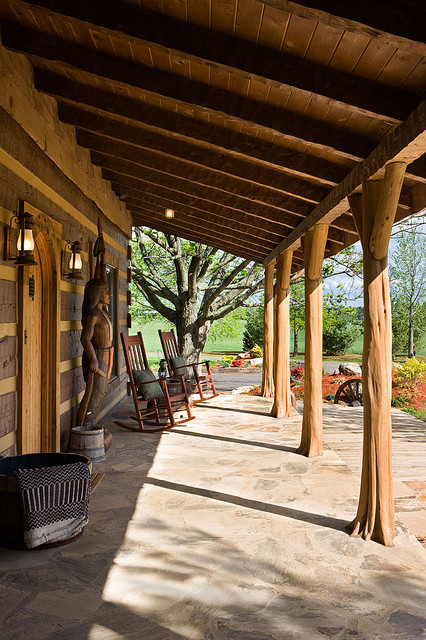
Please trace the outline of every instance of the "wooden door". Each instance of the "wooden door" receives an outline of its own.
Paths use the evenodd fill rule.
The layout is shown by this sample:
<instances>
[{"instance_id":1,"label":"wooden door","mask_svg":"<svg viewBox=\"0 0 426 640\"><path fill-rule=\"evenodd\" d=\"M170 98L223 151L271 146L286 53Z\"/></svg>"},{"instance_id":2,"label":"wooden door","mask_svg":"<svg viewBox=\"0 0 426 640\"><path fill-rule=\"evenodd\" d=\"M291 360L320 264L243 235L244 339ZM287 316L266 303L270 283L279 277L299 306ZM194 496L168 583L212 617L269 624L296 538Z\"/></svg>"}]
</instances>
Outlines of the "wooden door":
<instances>
[{"instance_id":1,"label":"wooden door","mask_svg":"<svg viewBox=\"0 0 426 640\"><path fill-rule=\"evenodd\" d=\"M47 452L58 450L59 438L57 405L58 401L57 368L57 299L54 267L49 246L43 234L39 233L36 239L34 254L38 266L20 267L19 288L19 316L20 372L18 389L20 414L19 444L21 453Z\"/></svg>"},{"instance_id":2,"label":"wooden door","mask_svg":"<svg viewBox=\"0 0 426 640\"><path fill-rule=\"evenodd\" d=\"M40 261L40 253L36 244L33 256L39 265L28 267L20 267L19 290L19 302L20 316L19 320L20 334L20 365L19 390L21 453L34 453L42 451L42 389L41 385L42 373L42 318L43 298L42 275Z\"/></svg>"}]
</instances>

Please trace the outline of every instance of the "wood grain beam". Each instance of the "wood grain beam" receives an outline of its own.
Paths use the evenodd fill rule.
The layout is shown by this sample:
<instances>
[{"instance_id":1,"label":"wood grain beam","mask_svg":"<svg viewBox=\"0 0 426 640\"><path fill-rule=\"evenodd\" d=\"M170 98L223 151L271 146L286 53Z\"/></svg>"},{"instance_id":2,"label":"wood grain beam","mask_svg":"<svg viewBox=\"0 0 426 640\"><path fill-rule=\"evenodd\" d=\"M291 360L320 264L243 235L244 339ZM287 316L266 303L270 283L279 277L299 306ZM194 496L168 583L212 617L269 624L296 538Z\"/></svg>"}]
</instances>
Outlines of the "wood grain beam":
<instances>
[{"instance_id":1,"label":"wood grain beam","mask_svg":"<svg viewBox=\"0 0 426 640\"><path fill-rule=\"evenodd\" d=\"M274 246L274 242L266 237L254 236L237 224L230 224L226 226L204 219L200 216L186 214L180 210L176 210L173 221L189 231L198 230L202 231L206 236L211 235L219 240L223 239L227 243L237 243L243 247L251 251L260 251L266 253ZM151 203L142 203L136 204L129 202L127 206L133 210L136 214L146 214L160 220L165 217L165 212L164 208Z\"/></svg>"},{"instance_id":2,"label":"wood grain beam","mask_svg":"<svg viewBox=\"0 0 426 640\"><path fill-rule=\"evenodd\" d=\"M228 207L271 220L281 221L292 226L299 223L304 217L277 207L266 205L259 201L255 201L226 192L220 189L198 184L186 179L140 165L96 151L91 151L92 163L121 175L143 180L162 187L163 186L174 191L203 199L220 205L224 204Z\"/></svg>"},{"instance_id":3,"label":"wood grain beam","mask_svg":"<svg viewBox=\"0 0 426 640\"><path fill-rule=\"evenodd\" d=\"M309 214L315 204L288 195L278 190L247 180L242 179L205 168L198 164L187 162L183 159L161 154L139 147L108 138L82 130L77 130L77 143L91 150L112 156L134 164L136 168L154 170L190 181L202 187L208 186L239 197L258 201L271 206L280 208L290 212L297 216L305 216Z\"/></svg>"},{"instance_id":4,"label":"wood grain beam","mask_svg":"<svg viewBox=\"0 0 426 640\"><path fill-rule=\"evenodd\" d=\"M224 117L241 122L244 128L244 121L266 129L284 134L290 138L303 141L318 148L335 150L353 159L359 160L367 155L374 146L374 140L359 133L353 133L349 129L312 119L306 116L265 104L222 90L213 88L186 78L121 60L117 58L98 53L81 45L27 29L15 24L3 22L1 31L3 45L12 50L26 54L32 58L47 60L58 66L68 65L97 77L107 78L112 82L123 87L130 86L143 92L148 92L171 99L184 106L190 105L204 113L206 109L220 114Z\"/></svg>"},{"instance_id":5,"label":"wood grain beam","mask_svg":"<svg viewBox=\"0 0 426 640\"><path fill-rule=\"evenodd\" d=\"M315 94L353 107L386 119L405 120L418 103L416 96L405 94L383 84L379 89L367 80L349 75L334 69L314 64L287 54L203 28L197 25L182 22L168 16L127 5L118 4L112 0L92 0L82 3L71 0L24 0L39 11L52 17L52 12L65 16L80 30L82 26L93 31L97 31L103 38L118 37L138 46L148 43L150 47L187 60L195 60L233 74L238 73L273 87L287 86L301 91Z\"/></svg>"},{"instance_id":6,"label":"wood grain beam","mask_svg":"<svg viewBox=\"0 0 426 640\"><path fill-rule=\"evenodd\" d=\"M256 249L250 249L246 247L235 238L230 240L222 237L216 237L204 231L200 225L188 225L182 226L177 219L169 220L163 217L161 219L157 214L142 209L132 208L128 210L132 213L132 215L136 226L148 226L163 232L168 233L209 246L215 247L222 250L260 263L266 251L262 252L260 248Z\"/></svg>"},{"instance_id":7,"label":"wood grain beam","mask_svg":"<svg viewBox=\"0 0 426 640\"><path fill-rule=\"evenodd\" d=\"M232 157L223 153L207 150L188 142L146 130L67 105L59 105L59 115L61 120L76 127L80 131L84 131L100 135L113 142L124 142L145 151L162 154L159 159L164 156L210 170L232 177L240 178L254 184L275 189L286 195L294 196L312 203L317 203L325 197L331 188L316 184L282 171L255 165L251 162ZM79 143L90 148L91 143L94 139L78 133Z\"/></svg>"},{"instance_id":8,"label":"wood grain beam","mask_svg":"<svg viewBox=\"0 0 426 640\"><path fill-rule=\"evenodd\" d=\"M61 101L87 108L100 109L118 119L129 119L145 130L155 131L167 136L181 136L186 140L205 149L216 149L220 153L227 153L239 158L290 172L301 177L322 182L333 186L340 182L348 172L348 167L314 156L301 153L280 145L279 140L274 146L271 154L271 144L254 137L250 133L244 134L194 119L181 114L161 109L138 100L70 80L62 76L36 67L34 71L34 80L36 88L56 98L59 102L59 110L61 114Z\"/></svg>"},{"instance_id":9,"label":"wood grain beam","mask_svg":"<svg viewBox=\"0 0 426 640\"><path fill-rule=\"evenodd\" d=\"M362 185L368 179L381 177L384 172L385 165L393 161L402 162L409 164L423 155L426 151L426 101L423 101L413 112L407 120L395 130L390 132L364 161L357 164L344 180L336 187L332 191L293 232L270 253L264 262L265 266L280 253L290 247L296 242L310 229L319 222L329 222L348 210L347 197Z\"/></svg>"},{"instance_id":10,"label":"wood grain beam","mask_svg":"<svg viewBox=\"0 0 426 640\"><path fill-rule=\"evenodd\" d=\"M263 4L285 12L291 13L300 17L316 21L338 29L364 34L369 37L379 39L381 43L396 46L420 55L425 56L426 52L424 41L424 25L426 21L426 9L424 3L413 0L376 0L372 2L368 0L361 0L357 2L343 2L339 0L303 0L296 3L291 0L256 0Z\"/></svg>"}]
</instances>

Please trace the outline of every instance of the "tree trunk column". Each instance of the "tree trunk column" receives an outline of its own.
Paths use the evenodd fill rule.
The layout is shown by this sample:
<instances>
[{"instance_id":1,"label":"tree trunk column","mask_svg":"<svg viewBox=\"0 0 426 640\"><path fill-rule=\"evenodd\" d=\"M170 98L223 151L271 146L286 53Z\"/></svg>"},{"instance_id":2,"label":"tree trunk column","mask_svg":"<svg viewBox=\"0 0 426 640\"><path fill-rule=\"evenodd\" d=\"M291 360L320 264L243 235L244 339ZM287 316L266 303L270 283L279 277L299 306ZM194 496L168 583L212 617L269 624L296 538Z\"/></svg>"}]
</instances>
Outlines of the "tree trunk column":
<instances>
[{"instance_id":1,"label":"tree trunk column","mask_svg":"<svg viewBox=\"0 0 426 640\"><path fill-rule=\"evenodd\" d=\"M387 252L392 228L406 167L405 163L398 162L387 165L383 181L368 181L363 186L363 196L350 196L350 205L363 247L364 271L364 336L362 380L363 388L364 423L363 460L359 503L356 518L349 526L352 536L361 536L365 539L371 538L388 546L392 546L395 531L393 497L392 466L391 399L392 356L392 337L391 312Z\"/></svg>"},{"instance_id":2,"label":"tree trunk column","mask_svg":"<svg viewBox=\"0 0 426 640\"><path fill-rule=\"evenodd\" d=\"M322 416L322 266L327 238L328 224L319 224L305 234L304 258L305 268L305 361L304 404L301 443L296 453L310 457L322 455L322 433L323 429Z\"/></svg>"},{"instance_id":3,"label":"tree trunk column","mask_svg":"<svg viewBox=\"0 0 426 640\"><path fill-rule=\"evenodd\" d=\"M270 415L277 418L282 418L292 416L289 362L290 340L290 280L293 251L289 249L282 253L277 260L276 295L275 351L274 381L275 387L274 403Z\"/></svg>"},{"instance_id":4,"label":"tree trunk column","mask_svg":"<svg viewBox=\"0 0 426 640\"><path fill-rule=\"evenodd\" d=\"M261 395L264 397L272 397L274 393L274 375L273 371L274 349L274 277L275 265L273 262L268 264L265 270L264 299L264 339L263 358L262 381L262 390Z\"/></svg>"}]
</instances>

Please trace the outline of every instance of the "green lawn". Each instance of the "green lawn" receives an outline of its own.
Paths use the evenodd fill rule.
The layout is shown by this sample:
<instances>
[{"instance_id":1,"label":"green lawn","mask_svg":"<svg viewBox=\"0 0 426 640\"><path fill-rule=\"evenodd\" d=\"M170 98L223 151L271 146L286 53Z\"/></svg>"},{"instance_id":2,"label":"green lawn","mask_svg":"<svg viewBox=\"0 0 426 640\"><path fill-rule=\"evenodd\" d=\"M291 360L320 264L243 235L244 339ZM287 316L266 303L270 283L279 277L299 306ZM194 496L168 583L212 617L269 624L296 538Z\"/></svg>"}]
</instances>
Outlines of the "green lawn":
<instances>
[{"instance_id":1,"label":"green lawn","mask_svg":"<svg viewBox=\"0 0 426 640\"><path fill-rule=\"evenodd\" d=\"M244 330L244 321L239 321L239 337L231 338L219 338L215 341L210 338L207 341L205 353L216 354L237 354L243 350L242 343L242 337ZM133 334L140 330L143 336L145 347L148 352L158 354L159 358L162 353L158 333L158 329L167 329L168 325L164 322L158 321L143 324L140 328L134 323L130 333ZM362 354L363 342L362 335L356 341L351 349L351 353L356 354ZM304 353L304 331L299 332L299 352ZM426 356L426 348L419 351L418 355ZM291 353L293 349L293 340L291 336Z\"/></svg>"}]
</instances>

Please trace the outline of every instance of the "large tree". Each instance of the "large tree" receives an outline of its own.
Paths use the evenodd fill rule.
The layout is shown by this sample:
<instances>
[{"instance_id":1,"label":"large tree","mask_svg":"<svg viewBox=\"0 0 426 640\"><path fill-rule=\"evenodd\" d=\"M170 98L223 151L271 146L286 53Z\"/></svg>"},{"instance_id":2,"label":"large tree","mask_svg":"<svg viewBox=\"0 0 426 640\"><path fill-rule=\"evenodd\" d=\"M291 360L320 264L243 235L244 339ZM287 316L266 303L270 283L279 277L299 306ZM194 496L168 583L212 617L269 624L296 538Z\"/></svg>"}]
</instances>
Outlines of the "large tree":
<instances>
[{"instance_id":1,"label":"large tree","mask_svg":"<svg viewBox=\"0 0 426 640\"><path fill-rule=\"evenodd\" d=\"M226 252L149 229L144 227L135 229L135 247L132 265L134 287L140 294L135 302L140 312L152 315L152 310L166 319L175 326L180 349L185 356L198 359L205 345L212 323L222 318L248 301L263 288L263 267L257 263L239 258Z\"/></svg>"},{"instance_id":2,"label":"large tree","mask_svg":"<svg viewBox=\"0 0 426 640\"><path fill-rule=\"evenodd\" d=\"M394 236L396 243L396 247L392 254L390 267L392 312L393 318L393 353L400 351L407 353L410 358L414 355L415 349L419 347L425 333L426 309L426 241L424 217L420 216L410 219L398 228Z\"/></svg>"}]
</instances>

